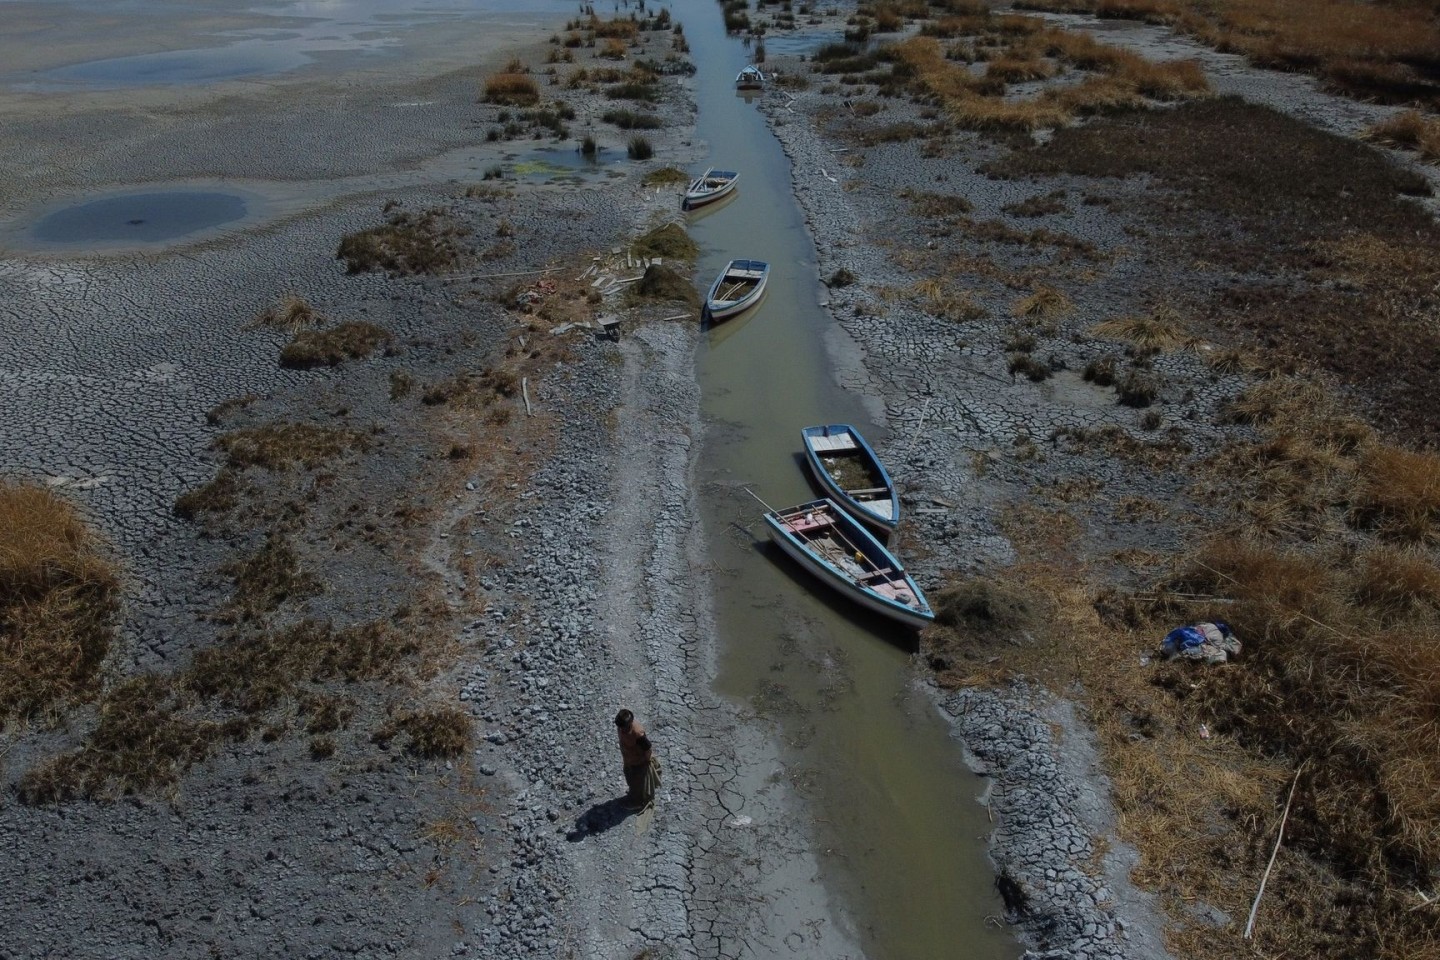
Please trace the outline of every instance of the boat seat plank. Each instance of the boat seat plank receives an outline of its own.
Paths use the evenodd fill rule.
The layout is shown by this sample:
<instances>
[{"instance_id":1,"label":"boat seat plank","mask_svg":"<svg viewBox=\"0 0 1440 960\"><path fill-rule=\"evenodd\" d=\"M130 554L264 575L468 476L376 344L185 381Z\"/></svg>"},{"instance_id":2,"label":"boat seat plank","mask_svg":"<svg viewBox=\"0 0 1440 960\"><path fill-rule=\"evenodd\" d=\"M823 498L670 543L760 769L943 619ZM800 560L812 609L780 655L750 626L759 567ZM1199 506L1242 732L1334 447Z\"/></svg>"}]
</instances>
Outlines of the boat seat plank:
<instances>
[{"instance_id":1,"label":"boat seat plank","mask_svg":"<svg viewBox=\"0 0 1440 960\"><path fill-rule=\"evenodd\" d=\"M786 524L793 530L797 532L805 532L833 525L834 521L830 516L820 516L810 520L802 518L785 520Z\"/></svg>"},{"instance_id":2,"label":"boat seat plank","mask_svg":"<svg viewBox=\"0 0 1440 960\"><path fill-rule=\"evenodd\" d=\"M887 566L872 571L868 571L863 574L861 579L865 580L878 579L882 577L887 577L894 572L892 568Z\"/></svg>"},{"instance_id":3,"label":"boat seat plank","mask_svg":"<svg viewBox=\"0 0 1440 960\"><path fill-rule=\"evenodd\" d=\"M870 488L855 489L846 491L851 497L878 494L887 492L888 488L884 487L874 487Z\"/></svg>"},{"instance_id":4,"label":"boat seat plank","mask_svg":"<svg viewBox=\"0 0 1440 960\"><path fill-rule=\"evenodd\" d=\"M811 438L811 443L816 451L825 452L859 449L853 438L848 432L831 436L816 436Z\"/></svg>"}]
</instances>

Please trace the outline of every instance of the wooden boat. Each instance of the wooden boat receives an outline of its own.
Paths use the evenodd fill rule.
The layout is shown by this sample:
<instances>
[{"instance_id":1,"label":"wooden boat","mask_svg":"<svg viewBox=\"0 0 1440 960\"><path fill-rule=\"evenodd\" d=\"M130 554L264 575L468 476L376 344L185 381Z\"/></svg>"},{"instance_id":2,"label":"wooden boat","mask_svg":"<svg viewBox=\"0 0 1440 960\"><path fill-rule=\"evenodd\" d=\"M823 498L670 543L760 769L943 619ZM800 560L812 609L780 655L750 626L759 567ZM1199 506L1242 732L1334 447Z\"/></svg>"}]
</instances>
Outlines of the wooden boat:
<instances>
[{"instance_id":1,"label":"wooden boat","mask_svg":"<svg viewBox=\"0 0 1440 960\"><path fill-rule=\"evenodd\" d=\"M765 76L759 67L754 65L747 65L738 74L736 78L736 88L741 90L748 89L763 89L766 80Z\"/></svg>"},{"instance_id":2,"label":"wooden boat","mask_svg":"<svg viewBox=\"0 0 1440 960\"><path fill-rule=\"evenodd\" d=\"M734 190L739 176L737 172L723 171L710 168L701 176L691 181L686 190L682 204L683 209L693 209L720 199Z\"/></svg>"},{"instance_id":3,"label":"wooden boat","mask_svg":"<svg viewBox=\"0 0 1440 960\"><path fill-rule=\"evenodd\" d=\"M897 528L900 518L900 501L891 478L873 450L856 429L846 423L803 428L802 435L808 464L818 483L835 502L866 524L887 534Z\"/></svg>"},{"instance_id":4,"label":"wooden boat","mask_svg":"<svg viewBox=\"0 0 1440 960\"><path fill-rule=\"evenodd\" d=\"M921 629L933 621L934 614L914 580L906 573L900 561L857 521L828 498L766 513L764 518L776 543L798 562L834 588L864 606L914 629Z\"/></svg>"},{"instance_id":5,"label":"wooden boat","mask_svg":"<svg viewBox=\"0 0 1440 960\"><path fill-rule=\"evenodd\" d=\"M736 315L755 305L763 294L768 278L769 264L763 261L749 260L732 260L714 281L707 295L704 312L710 320L722 320Z\"/></svg>"}]
</instances>

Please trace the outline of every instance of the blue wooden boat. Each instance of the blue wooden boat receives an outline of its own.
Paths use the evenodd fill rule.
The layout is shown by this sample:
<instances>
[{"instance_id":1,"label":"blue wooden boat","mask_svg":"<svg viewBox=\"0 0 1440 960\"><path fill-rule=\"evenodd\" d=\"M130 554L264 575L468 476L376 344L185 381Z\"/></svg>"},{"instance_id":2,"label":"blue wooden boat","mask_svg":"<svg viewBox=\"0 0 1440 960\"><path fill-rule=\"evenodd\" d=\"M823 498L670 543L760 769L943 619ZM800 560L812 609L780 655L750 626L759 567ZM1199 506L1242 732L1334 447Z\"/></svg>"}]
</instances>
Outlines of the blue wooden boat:
<instances>
[{"instance_id":1,"label":"blue wooden boat","mask_svg":"<svg viewBox=\"0 0 1440 960\"><path fill-rule=\"evenodd\" d=\"M887 534L896 529L900 520L900 501L892 479L871 447L854 427L845 424L805 427L802 434L808 465L817 482L832 499L854 516L875 529Z\"/></svg>"},{"instance_id":2,"label":"blue wooden boat","mask_svg":"<svg viewBox=\"0 0 1440 960\"><path fill-rule=\"evenodd\" d=\"M739 176L738 172L718 170L710 167L705 173L691 181L686 190L681 208L688 210L716 201L731 193L735 189Z\"/></svg>"},{"instance_id":3,"label":"blue wooden boat","mask_svg":"<svg viewBox=\"0 0 1440 960\"><path fill-rule=\"evenodd\" d=\"M922 629L933 621L934 614L916 583L905 571L901 562L855 519L828 498L785 509L767 512L764 517L773 539L784 551L830 586L867 608L914 629Z\"/></svg>"},{"instance_id":4,"label":"blue wooden boat","mask_svg":"<svg viewBox=\"0 0 1440 960\"><path fill-rule=\"evenodd\" d=\"M765 289L770 268L768 263L755 260L732 260L715 280L707 294L704 313L711 320L723 320L741 313L758 303Z\"/></svg>"}]
</instances>

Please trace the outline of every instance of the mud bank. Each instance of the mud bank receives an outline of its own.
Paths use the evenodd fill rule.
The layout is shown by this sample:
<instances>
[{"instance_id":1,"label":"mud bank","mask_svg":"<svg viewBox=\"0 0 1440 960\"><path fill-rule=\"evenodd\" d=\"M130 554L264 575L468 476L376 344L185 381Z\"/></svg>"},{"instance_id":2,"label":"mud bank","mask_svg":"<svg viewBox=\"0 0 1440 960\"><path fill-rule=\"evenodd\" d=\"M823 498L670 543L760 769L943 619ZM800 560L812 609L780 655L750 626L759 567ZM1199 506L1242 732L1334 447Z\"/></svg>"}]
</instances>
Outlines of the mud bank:
<instances>
[{"instance_id":1,"label":"mud bank","mask_svg":"<svg viewBox=\"0 0 1440 960\"><path fill-rule=\"evenodd\" d=\"M516 145L475 145L499 108L473 104L479 67L403 85L405 101L426 98L416 140L382 124L380 150L352 129L332 163L289 167L284 150L262 163L239 144L296 146L279 126L252 140L259 118L211 104L196 109L227 132L192 139L184 118L160 138L141 121L117 120L146 150L113 149L88 173L45 164L4 198L17 211L56 191L138 181L154 155L177 182L221 159L238 176L312 175L281 218L197 244L180 242L141 255L10 257L0 274L0 337L7 346L0 470L67 491L110 539L130 569L125 622L108 667L112 689L135 677L185 677L198 653L301 621L390 622L437 654L392 688L348 685L319 694L345 706L338 727L317 736L313 718L286 701L263 729L211 749L159 791L100 785L98 797L25 805L16 792L27 774L87 741L102 718L83 707L57 725L6 730L0 837L28 873L0 899L8 956L270 955L555 956L854 956L853 936L828 899L805 827L764 728L708 693L715 652L691 474L699 416L692 364L698 324L629 322L617 343L584 328L554 336L519 312L515 291L544 291L540 268L575 270L675 212L675 196L638 187L658 162L689 162L684 90L670 80L655 162L596 179L585 189L478 180ZM382 222L386 212L442 208L476 255L449 278L346 274L334 255L339 238ZM175 500L229 469L216 438L291 423L369 440L323 465L245 471L238 499L177 516ZM325 320L375 323L391 338L384 354L305 371L276 364L289 332L253 324L283 294L300 294ZM667 771L658 809L638 819L624 815L611 716L623 703L649 723ZM304 589L237 616L233 565L280 541L303 573ZM445 761L426 760L391 735L413 712L455 706L473 718L473 746ZM611 151L619 138L597 120L609 101L577 92L564 98ZM510 362L530 372L523 383L476 395L475 381ZM458 143L467 163L433 169L434 152ZM397 90L359 88L351 106ZM292 122L315 133L302 109Z\"/></svg>"}]
</instances>

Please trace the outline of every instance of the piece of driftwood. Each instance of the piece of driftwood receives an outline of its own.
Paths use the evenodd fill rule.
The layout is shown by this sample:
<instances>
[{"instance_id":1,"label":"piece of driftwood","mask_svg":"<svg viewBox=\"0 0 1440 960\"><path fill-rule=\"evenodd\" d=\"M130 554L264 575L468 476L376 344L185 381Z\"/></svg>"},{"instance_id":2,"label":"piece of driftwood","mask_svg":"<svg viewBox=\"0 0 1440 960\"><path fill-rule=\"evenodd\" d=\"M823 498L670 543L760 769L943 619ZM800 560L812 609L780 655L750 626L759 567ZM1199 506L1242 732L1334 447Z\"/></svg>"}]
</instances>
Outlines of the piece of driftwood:
<instances>
[{"instance_id":1,"label":"piece of driftwood","mask_svg":"<svg viewBox=\"0 0 1440 960\"><path fill-rule=\"evenodd\" d=\"M446 280L487 279L542 274L559 271L562 267L557 266L539 269L486 274L456 275L448 275L442 278Z\"/></svg>"},{"instance_id":2,"label":"piece of driftwood","mask_svg":"<svg viewBox=\"0 0 1440 960\"><path fill-rule=\"evenodd\" d=\"M1259 907L1266 885L1279 851L1295 790L1298 785L1298 780L1304 766L1303 761L1294 777L1283 813L1270 859L1264 872L1243 933L1243 939L1250 940L1252 933Z\"/></svg>"},{"instance_id":3,"label":"piece of driftwood","mask_svg":"<svg viewBox=\"0 0 1440 960\"><path fill-rule=\"evenodd\" d=\"M528 377L522 379L522 395L525 404L527 416L533 416L530 400L528 396Z\"/></svg>"}]
</instances>

